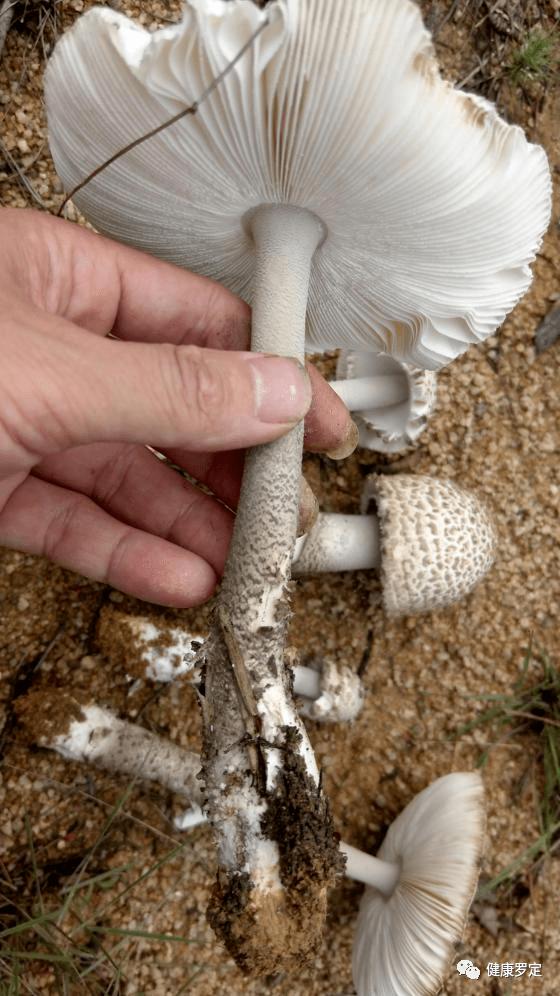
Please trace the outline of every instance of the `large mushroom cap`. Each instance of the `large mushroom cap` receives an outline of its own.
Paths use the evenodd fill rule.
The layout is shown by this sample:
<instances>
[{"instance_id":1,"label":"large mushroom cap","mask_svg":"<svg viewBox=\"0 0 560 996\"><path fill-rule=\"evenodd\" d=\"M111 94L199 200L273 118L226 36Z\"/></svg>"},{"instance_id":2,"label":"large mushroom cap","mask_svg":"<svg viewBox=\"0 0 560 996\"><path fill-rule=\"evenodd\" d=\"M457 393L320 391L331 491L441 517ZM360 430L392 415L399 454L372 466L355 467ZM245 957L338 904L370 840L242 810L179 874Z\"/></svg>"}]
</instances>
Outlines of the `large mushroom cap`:
<instances>
[{"instance_id":1,"label":"large mushroom cap","mask_svg":"<svg viewBox=\"0 0 560 996\"><path fill-rule=\"evenodd\" d=\"M373 500L378 514L381 540L381 573L384 609L388 614L397 615L429 611L447 606L467 595L492 566L496 545L496 531L488 512L478 498L452 482L429 477L403 474L393 476L371 475L367 480L363 498L363 511Z\"/></svg>"},{"instance_id":2,"label":"large mushroom cap","mask_svg":"<svg viewBox=\"0 0 560 996\"><path fill-rule=\"evenodd\" d=\"M150 34L105 6L88 11L57 44L45 78L50 143L57 170L69 190L126 145L200 99L195 111L123 155L84 186L75 197L76 204L100 231L220 281L250 301L254 248L244 226L248 214L260 204L288 204L306 208L320 218L328 235L315 253L308 311L309 346L366 348L389 353L423 368L437 368L493 332L530 284L530 268L550 215L550 177L544 150L527 142L521 129L506 124L488 102L455 89L439 77L430 38L411 0L274 0L261 9L248 0L190 0L181 23ZM243 56L208 95L204 93L261 26L261 31Z\"/></svg>"},{"instance_id":3,"label":"large mushroom cap","mask_svg":"<svg viewBox=\"0 0 560 996\"><path fill-rule=\"evenodd\" d=\"M461 936L469 906L475 890L484 831L484 803L482 782L479 773L452 773L439 779L415 797L390 827L378 854L380 859L401 864L400 879L389 899L371 887L367 887L363 895L355 931L353 953L353 976L358 996L430 996L439 991L453 952L453 945Z\"/></svg>"}]
</instances>

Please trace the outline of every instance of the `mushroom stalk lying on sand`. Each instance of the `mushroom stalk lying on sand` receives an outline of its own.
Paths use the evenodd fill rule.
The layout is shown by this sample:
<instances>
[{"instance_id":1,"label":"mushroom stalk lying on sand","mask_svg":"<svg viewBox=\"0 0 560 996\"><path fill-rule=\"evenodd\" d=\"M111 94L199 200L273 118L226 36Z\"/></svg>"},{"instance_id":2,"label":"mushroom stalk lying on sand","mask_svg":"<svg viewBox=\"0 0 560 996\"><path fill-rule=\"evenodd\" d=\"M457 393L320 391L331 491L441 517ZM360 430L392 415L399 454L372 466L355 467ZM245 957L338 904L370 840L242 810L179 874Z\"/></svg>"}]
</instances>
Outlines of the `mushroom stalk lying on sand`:
<instances>
[{"instance_id":1,"label":"mushroom stalk lying on sand","mask_svg":"<svg viewBox=\"0 0 560 996\"><path fill-rule=\"evenodd\" d=\"M245 0L190 0L181 23L150 34L107 7L89 10L57 45L45 76L49 134L55 165L80 210L105 233L221 281L253 304L253 348L302 359L305 331L311 346L383 350L420 366L439 367L494 331L528 286L532 261L550 214L550 178L544 153L500 119L488 102L456 90L440 79L431 43L415 5L407 0L377 0L363 5L340 0L274 0L261 8ZM268 973L298 962L320 939L328 890L340 867L338 849L312 750L293 708L284 657L290 565L296 534L302 426L283 439L249 454L233 538L215 622L207 647L203 756L209 816L217 835L220 873L210 918L243 969Z\"/></svg>"}]
</instances>

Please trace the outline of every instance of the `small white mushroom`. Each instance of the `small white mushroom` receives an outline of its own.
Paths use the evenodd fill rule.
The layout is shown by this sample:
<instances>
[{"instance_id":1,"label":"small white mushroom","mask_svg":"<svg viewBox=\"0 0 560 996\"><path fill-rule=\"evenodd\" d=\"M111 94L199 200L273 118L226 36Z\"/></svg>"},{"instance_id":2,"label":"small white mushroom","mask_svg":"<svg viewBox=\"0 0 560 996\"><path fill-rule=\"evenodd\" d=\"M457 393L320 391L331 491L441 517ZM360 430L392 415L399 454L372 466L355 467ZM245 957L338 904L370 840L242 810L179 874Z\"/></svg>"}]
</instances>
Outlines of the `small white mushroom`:
<instances>
[{"instance_id":1,"label":"small white mushroom","mask_svg":"<svg viewBox=\"0 0 560 996\"><path fill-rule=\"evenodd\" d=\"M423 370L385 354L376 354L370 351L342 350L337 361L337 379L331 382L331 386L342 399L352 413L359 432L359 445L379 452L392 453L399 452L414 444L424 430L436 404L437 384L435 371Z\"/></svg>"},{"instance_id":2,"label":"small white mushroom","mask_svg":"<svg viewBox=\"0 0 560 996\"><path fill-rule=\"evenodd\" d=\"M429 611L450 605L467 595L487 572L495 559L496 531L489 513L477 497L451 482L418 475L370 475L366 482L362 502L363 515L320 514L311 531L297 541L293 572L297 577L312 573L373 568L380 571L383 590L383 606L388 615L397 615ZM366 514L373 503L375 514Z\"/></svg>"},{"instance_id":3,"label":"small white mushroom","mask_svg":"<svg viewBox=\"0 0 560 996\"><path fill-rule=\"evenodd\" d=\"M460 939L477 883L484 832L484 801L482 781L478 773L452 773L439 779L415 797L390 827L376 858L343 843L341 847L347 859L346 875L366 884L355 929L353 949L353 978L358 996L431 996L439 991L452 956L454 944Z\"/></svg>"}]
</instances>

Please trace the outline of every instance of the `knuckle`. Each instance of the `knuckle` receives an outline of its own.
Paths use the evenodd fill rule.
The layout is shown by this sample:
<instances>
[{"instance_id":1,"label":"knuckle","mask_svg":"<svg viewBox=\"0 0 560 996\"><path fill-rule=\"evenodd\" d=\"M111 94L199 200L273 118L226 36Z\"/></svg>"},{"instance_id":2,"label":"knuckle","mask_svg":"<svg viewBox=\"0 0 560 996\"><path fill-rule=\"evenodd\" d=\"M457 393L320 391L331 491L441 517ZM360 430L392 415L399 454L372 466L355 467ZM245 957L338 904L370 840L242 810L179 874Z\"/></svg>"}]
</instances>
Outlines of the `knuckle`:
<instances>
[{"instance_id":1,"label":"knuckle","mask_svg":"<svg viewBox=\"0 0 560 996\"><path fill-rule=\"evenodd\" d=\"M77 501L61 503L47 525L44 535L42 553L50 560L57 562L64 562L65 556L75 541L75 522L77 511Z\"/></svg>"},{"instance_id":2,"label":"knuckle","mask_svg":"<svg viewBox=\"0 0 560 996\"><path fill-rule=\"evenodd\" d=\"M117 502L120 496L127 495L129 479L133 476L137 459L137 447L133 444L122 444L116 452L113 448L110 457L98 470L92 487L91 496L100 507L106 508Z\"/></svg>"},{"instance_id":3,"label":"knuckle","mask_svg":"<svg viewBox=\"0 0 560 996\"><path fill-rule=\"evenodd\" d=\"M115 585L117 588L119 585L119 580L123 572L123 566L127 558L130 548L130 541L131 531L125 527L121 535L120 535L111 549L105 571L103 580Z\"/></svg>"},{"instance_id":4,"label":"knuckle","mask_svg":"<svg viewBox=\"0 0 560 996\"><path fill-rule=\"evenodd\" d=\"M200 431L209 430L229 408L230 394L228 385L218 365L212 362L211 355L200 347L176 347L175 358L179 374L183 398L192 419Z\"/></svg>"}]
</instances>

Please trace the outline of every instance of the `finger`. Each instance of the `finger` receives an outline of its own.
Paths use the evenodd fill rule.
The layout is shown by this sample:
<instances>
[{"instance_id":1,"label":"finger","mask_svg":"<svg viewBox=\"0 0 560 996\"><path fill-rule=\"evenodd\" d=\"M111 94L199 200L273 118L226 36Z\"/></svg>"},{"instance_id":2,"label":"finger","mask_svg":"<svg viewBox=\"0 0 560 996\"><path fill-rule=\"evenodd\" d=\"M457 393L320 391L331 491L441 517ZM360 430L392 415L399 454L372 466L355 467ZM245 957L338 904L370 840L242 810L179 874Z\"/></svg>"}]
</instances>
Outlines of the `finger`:
<instances>
[{"instance_id":1,"label":"finger","mask_svg":"<svg viewBox=\"0 0 560 996\"><path fill-rule=\"evenodd\" d=\"M71 449L46 459L33 470L34 477L84 495L106 512L123 522L162 538L205 559L218 576L222 575L233 526L233 514L223 504L202 491L141 446L113 444L94 444Z\"/></svg>"},{"instance_id":2,"label":"finger","mask_svg":"<svg viewBox=\"0 0 560 996\"><path fill-rule=\"evenodd\" d=\"M5 323L3 334L5 352L0 377L5 404L1 429L3 449L14 462L3 469L7 473L33 464L47 455L77 445L99 441L150 443L157 447L180 446L197 452L235 449L266 442L283 434L305 414L312 399L309 380L302 367L290 359L243 352L231 352L165 344L124 343L94 336L59 319L49 319L57 326L50 335L36 330L48 320L32 311Z\"/></svg>"},{"instance_id":3,"label":"finger","mask_svg":"<svg viewBox=\"0 0 560 996\"><path fill-rule=\"evenodd\" d=\"M187 607L200 604L211 596L217 582L216 573L205 559L166 540L146 533L116 520L85 497L30 476L12 492L0 515L0 542L8 547L46 556L54 562L94 580L108 583L127 593L150 602L175 607Z\"/></svg>"},{"instance_id":4,"label":"finger","mask_svg":"<svg viewBox=\"0 0 560 996\"><path fill-rule=\"evenodd\" d=\"M58 218L36 212L5 208L0 210L0 282L9 290L17 289L22 297L40 309L60 316L86 329L104 335L111 330L121 338L142 341L163 341L176 344L191 343L210 348L244 350L249 348L250 311L247 305L224 287L205 277L195 275L169 263L154 258Z\"/></svg>"},{"instance_id":5,"label":"finger","mask_svg":"<svg viewBox=\"0 0 560 996\"><path fill-rule=\"evenodd\" d=\"M106 512L123 522L169 541L202 557L212 566L218 577L222 577L233 528L234 516L232 511L219 501L190 482L151 453L146 447L114 444L94 444L87 446L77 447L47 459L33 469L33 477L87 496ZM229 454L219 454L215 471L216 484L220 492L228 495L231 508L237 504L244 453L236 451ZM302 484L302 516L304 526L316 504L316 499L311 497L310 489ZM229 461L228 457L235 457L237 462Z\"/></svg>"},{"instance_id":6,"label":"finger","mask_svg":"<svg viewBox=\"0 0 560 996\"><path fill-rule=\"evenodd\" d=\"M309 362L307 367L312 389L312 399L310 407L305 417L304 448L310 451L329 452L339 451L340 457L351 455L357 444L357 434L348 409L329 385Z\"/></svg>"},{"instance_id":7,"label":"finger","mask_svg":"<svg viewBox=\"0 0 560 996\"><path fill-rule=\"evenodd\" d=\"M311 404L305 419L304 447L309 451L330 452L338 450L344 456L350 455L357 443L350 413L338 396L309 361L306 365L313 392ZM170 460L186 470L197 480L205 484L223 501L235 509L239 496L245 453L240 451L205 453L196 453L181 447L166 448L165 454Z\"/></svg>"}]
</instances>

